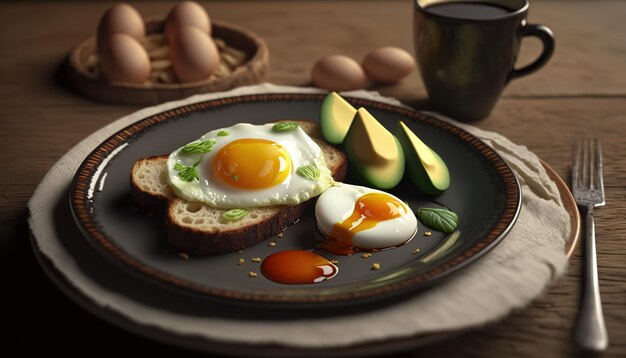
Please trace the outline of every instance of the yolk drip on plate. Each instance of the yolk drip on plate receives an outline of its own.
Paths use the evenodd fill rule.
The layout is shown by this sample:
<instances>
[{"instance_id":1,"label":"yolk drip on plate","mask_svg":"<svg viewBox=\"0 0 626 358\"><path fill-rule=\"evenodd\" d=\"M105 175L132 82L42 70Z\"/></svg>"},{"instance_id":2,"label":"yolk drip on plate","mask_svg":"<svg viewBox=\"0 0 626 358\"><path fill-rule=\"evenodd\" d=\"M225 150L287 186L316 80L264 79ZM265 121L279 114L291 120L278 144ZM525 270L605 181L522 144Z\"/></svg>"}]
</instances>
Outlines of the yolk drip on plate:
<instances>
[{"instance_id":1,"label":"yolk drip on plate","mask_svg":"<svg viewBox=\"0 0 626 358\"><path fill-rule=\"evenodd\" d=\"M357 250L352 243L352 238L356 233L370 229L376 226L379 222L398 218L407 212L405 205L391 196L384 193L375 192L362 195L356 202L352 214L346 219L335 224L331 232L324 241L317 247L335 254L344 255L354 254Z\"/></svg>"},{"instance_id":2,"label":"yolk drip on plate","mask_svg":"<svg viewBox=\"0 0 626 358\"><path fill-rule=\"evenodd\" d=\"M334 277L338 272L338 267L325 258L312 252L303 250L288 250L275 253L264 259L261 267L261 271L265 277L275 282L283 284L308 284L317 283Z\"/></svg>"},{"instance_id":3,"label":"yolk drip on plate","mask_svg":"<svg viewBox=\"0 0 626 358\"><path fill-rule=\"evenodd\" d=\"M221 148L212 161L211 168L213 175L232 187L240 189L259 189L270 188L284 182L291 172L291 160L288 152L283 146L271 140L246 138L232 141Z\"/></svg>"}]
</instances>

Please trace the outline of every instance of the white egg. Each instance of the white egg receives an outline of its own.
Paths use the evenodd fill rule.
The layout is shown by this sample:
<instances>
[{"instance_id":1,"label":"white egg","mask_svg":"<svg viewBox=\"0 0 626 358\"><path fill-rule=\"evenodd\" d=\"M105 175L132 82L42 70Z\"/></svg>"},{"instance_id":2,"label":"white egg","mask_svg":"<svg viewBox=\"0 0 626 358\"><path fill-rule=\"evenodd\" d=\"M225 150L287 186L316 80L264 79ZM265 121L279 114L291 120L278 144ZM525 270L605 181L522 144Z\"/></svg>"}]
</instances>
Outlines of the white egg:
<instances>
[{"instance_id":1,"label":"white egg","mask_svg":"<svg viewBox=\"0 0 626 358\"><path fill-rule=\"evenodd\" d=\"M319 228L328 238L344 242L350 240L347 244L364 250L381 249L402 245L411 239L417 231L417 220L413 212L403 201L392 195L379 190L361 186L338 183L327 190L318 198L315 210L316 219Z\"/></svg>"},{"instance_id":2,"label":"white egg","mask_svg":"<svg viewBox=\"0 0 626 358\"><path fill-rule=\"evenodd\" d=\"M174 151L168 158L168 180L176 195L187 200L201 202L213 207L224 208L246 208L281 204L296 205L320 194L335 183L327 166L321 148L299 127L293 130L279 131L274 129L275 124L256 125L241 123L230 127L213 130L195 141ZM314 177L308 176L300 169L308 166L319 168L319 175ZM207 153L193 153L193 146L200 151L203 141L205 145L215 142Z\"/></svg>"}]
</instances>

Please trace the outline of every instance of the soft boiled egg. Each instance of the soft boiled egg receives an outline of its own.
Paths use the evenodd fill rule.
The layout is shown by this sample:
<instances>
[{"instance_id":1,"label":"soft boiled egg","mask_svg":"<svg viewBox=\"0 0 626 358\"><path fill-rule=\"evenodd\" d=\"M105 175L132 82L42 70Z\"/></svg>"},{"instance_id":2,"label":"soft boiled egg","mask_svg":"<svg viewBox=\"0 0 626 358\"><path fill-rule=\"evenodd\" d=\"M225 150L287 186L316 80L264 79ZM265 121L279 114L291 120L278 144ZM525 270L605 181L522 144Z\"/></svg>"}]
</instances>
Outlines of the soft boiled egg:
<instances>
[{"instance_id":1,"label":"soft boiled egg","mask_svg":"<svg viewBox=\"0 0 626 358\"><path fill-rule=\"evenodd\" d=\"M279 204L296 205L320 194L334 183L330 171L326 165L322 150L302 129L294 124L274 124L256 125L241 123L230 127L218 129L207 133L197 140L173 152L168 159L168 181L178 196L190 201L202 202L212 207L225 208L247 208Z\"/></svg>"},{"instance_id":2,"label":"soft boiled egg","mask_svg":"<svg viewBox=\"0 0 626 358\"><path fill-rule=\"evenodd\" d=\"M357 249L366 250L377 250L399 246L411 240L417 231L417 219L407 204L398 198L385 192L361 186L338 183L321 194L316 204L315 213L318 226L327 239L318 248L337 254L346 255L355 253Z\"/></svg>"}]
</instances>

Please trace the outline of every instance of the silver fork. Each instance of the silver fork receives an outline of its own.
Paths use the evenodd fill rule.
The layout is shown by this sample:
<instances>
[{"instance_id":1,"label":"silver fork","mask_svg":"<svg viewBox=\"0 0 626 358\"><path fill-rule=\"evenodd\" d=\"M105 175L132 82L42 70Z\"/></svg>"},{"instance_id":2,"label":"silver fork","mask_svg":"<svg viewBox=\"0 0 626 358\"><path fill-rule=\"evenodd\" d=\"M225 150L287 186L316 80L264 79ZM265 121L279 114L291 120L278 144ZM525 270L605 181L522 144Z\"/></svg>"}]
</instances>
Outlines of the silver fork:
<instances>
[{"instance_id":1,"label":"silver fork","mask_svg":"<svg viewBox=\"0 0 626 358\"><path fill-rule=\"evenodd\" d=\"M593 208L605 205L605 197L603 181L601 143L596 139L581 139L574 148L572 162L572 182L573 194L578 206L586 212L584 250L584 284L581 308L577 319L574 334L575 342L582 348L595 351L603 351L608 345L608 338L602 310L599 287L597 268L594 217Z\"/></svg>"}]
</instances>

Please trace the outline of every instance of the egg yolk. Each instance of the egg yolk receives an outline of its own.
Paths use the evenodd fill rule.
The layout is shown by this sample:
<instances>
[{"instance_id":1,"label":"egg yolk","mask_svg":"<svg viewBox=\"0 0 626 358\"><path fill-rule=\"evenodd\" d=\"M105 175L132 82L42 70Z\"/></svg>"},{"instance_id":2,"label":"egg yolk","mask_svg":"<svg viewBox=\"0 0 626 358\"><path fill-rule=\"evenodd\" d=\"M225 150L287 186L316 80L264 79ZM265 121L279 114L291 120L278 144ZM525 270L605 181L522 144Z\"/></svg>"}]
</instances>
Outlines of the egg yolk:
<instances>
[{"instance_id":1,"label":"egg yolk","mask_svg":"<svg viewBox=\"0 0 626 358\"><path fill-rule=\"evenodd\" d=\"M296 250L279 251L271 255L264 259L261 267L261 271L265 277L275 282L283 284L308 284L317 283L334 277L338 272L338 267L325 258L310 251Z\"/></svg>"},{"instance_id":2,"label":"egg yolk","mask_svg":"<svg viewBox=\"0 0 626 358\"><path fill-rule=\"evenodd\" d=\"M223 146L218 152L212 162L211 169L214 175L230 186L241 189L259 189L270 188L284 182L291 172L291 159L286 149L278 143L263 139L237 139Z\"/></svg>"},{"instance_id":3,"label":"egg yolk","mask_svg":"<svg viewBox=\"0 0 626 358\"><path fill-rule=\"evenodd\" d=\"M319 248L336 254L345 255L353 254L357 251L352 244L352 238L356 233L370 229L376 226L379 222L394 219L406 214L407 211L405 205L389 195L382 193L369 193L360 197L356 202L353 211L349 217L342 221L335 224L327 240L320 244Z\"/></svg>"}]
</instances>

